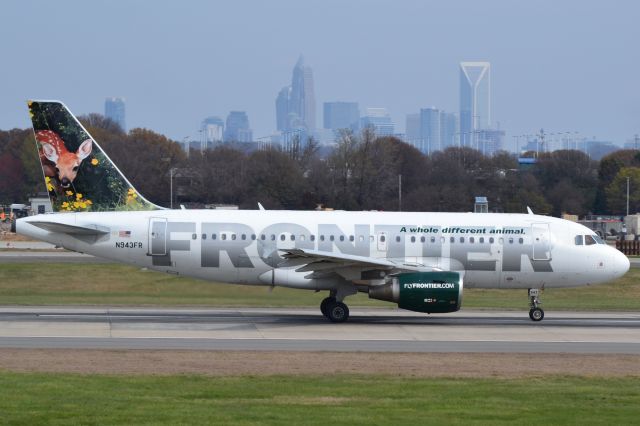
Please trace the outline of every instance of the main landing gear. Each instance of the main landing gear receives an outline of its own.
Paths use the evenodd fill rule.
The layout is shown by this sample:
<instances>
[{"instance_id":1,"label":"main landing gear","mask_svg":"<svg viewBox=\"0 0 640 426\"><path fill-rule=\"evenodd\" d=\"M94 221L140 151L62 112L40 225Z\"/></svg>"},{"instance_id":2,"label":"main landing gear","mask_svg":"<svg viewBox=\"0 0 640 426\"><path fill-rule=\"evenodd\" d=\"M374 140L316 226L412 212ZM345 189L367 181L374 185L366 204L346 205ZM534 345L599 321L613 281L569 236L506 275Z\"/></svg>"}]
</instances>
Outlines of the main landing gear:
<instances>
[{"instance_id":1,"label":"main landing gear","mask_svg":"<svg viewBox=\"0 0 640 426\"><path fill-rule=\"evenodd\" d=\"M334 296L330 296L321 301L320 309L323 315L331 321L335 323L340 323L344 322L348 319L349 315L349 309L347 305L339 301Z\"/></svg>"},{"instance_id":2,"label":"main landing gear","mask_svg":"<svg viewBox=\"0 0 640 426\"><path fill-rule=\"evenodd\" d=\"M528 290L528 294L530 303L530 307L529 316L531 320L536 322L541 321L544 317L544 313L543 309L538 306L542 304L539 298L540 290L536 288L532 288Z\"/></svg>"}]
</instances>

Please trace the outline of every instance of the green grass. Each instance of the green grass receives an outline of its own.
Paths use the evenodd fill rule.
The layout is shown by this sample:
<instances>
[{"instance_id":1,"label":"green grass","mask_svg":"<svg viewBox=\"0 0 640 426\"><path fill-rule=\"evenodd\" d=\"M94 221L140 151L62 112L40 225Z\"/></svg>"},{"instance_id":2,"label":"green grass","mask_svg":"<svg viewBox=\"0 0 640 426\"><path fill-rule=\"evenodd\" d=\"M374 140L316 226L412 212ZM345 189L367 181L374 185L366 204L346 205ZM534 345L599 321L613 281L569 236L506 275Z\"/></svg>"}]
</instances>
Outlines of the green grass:
<instances>
[{"instance_id":1,"label":"green grass","mask_svg":"<svg viewBox=\"0 0 640 426\"><path fill-rule=\"evenodd\" d=\"M548 377L535 379L479 379L405 378L378 376L314 376L230 377L218 378L198 376L115 376L0 372L0 423L16 425L50 424L55 425L80 424L238 424L245 425L268 424L294 424L317 425L338 424L479 424L573 424L588 425L635 424L640 414L640 389L637 378Z\"/></svg>"},{"instance_id":2,"label":"green grass","mask_svg":"<svg viewBox=\"0 0 640 426\"><path fill-rule=\"evenodd\" d=\"M243 286L213 283L142 270L130 266L115 264L34 264L0 264L0 304L33 305L64 305L69 304L92 305L160 305L164 306L277 307L317 307L327 292L318 293L276 287L271 291L265 287ZM543 305L546 309L571 310L640 310L640 269L631 269L626 276L610 284L605 285L568 289L547 289L542 296ZM463 307L478 308L527 309L526 290L492 290L465 289ZM363 293L346 299L351 306L375 306L394 307L391 303L370 300Z\"/></svg>"}]
</instances>

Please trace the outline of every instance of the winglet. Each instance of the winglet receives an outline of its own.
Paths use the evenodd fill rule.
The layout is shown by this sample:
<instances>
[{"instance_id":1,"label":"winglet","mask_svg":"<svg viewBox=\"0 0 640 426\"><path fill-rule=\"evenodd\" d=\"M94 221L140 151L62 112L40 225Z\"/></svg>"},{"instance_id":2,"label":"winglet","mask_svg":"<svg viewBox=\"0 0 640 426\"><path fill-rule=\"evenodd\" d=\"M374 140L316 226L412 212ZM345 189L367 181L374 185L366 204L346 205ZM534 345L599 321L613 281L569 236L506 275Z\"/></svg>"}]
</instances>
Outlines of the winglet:
<instances>
[{"instance_id":1,"label":"winglet","mask_svg":"<svg viewBox=\"0 0 640 426\"><path fill-rule=\"evenodd\" d=\"M528 205L527 208L527 212L529 215L533 215L534 214L530 207Z\"/></svg>"},{"instance_id":2,"label":"winglet","mask_svg":"<svg viewBox=\"0 0 640 426\"><path fill-rule=\"evenodd\" d=\"M258 205L259 210L264 211L265 211L265 208L263 206L260 202L257 203Z\"/></svg>"}]
</instances>

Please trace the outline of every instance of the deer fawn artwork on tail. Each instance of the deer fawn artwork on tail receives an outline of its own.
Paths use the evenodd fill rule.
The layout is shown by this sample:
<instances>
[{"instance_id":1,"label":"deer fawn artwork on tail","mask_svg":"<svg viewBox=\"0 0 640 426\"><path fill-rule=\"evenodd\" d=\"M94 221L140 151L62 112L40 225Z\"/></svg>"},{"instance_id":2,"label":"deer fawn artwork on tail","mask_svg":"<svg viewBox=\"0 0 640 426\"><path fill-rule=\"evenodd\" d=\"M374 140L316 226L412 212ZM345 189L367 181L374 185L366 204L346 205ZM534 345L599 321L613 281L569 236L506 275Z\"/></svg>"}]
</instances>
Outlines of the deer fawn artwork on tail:
<instances>
[{"instance_id":1,"label":"deer fawn artwork on tail","mask_svg":"<svg viewBox=\"0 0 640 426\"><path fill-rule=\"evenodd\" d=\"M40 145L39 155L44 170L45 176L56 179L59 184L62 188L69 188L76 177L82 161L90 155L92 151L92 140L88 139L81 143L81 144L76 152L70 152L67 148L63 140L54 132L50 130L41 130L36 133L36 137Z\"/></svg>"},{"instance_id":2,"label":"deer fawn artwork on tail","mask_svg":"<svg viewBox=\"0 0 640 426\"><path fill-rule=\"evenodd\" d=\"M29 101L28 106L34 129L37 149L52 207L54 212L116 211L131 210L152 210L161 208L142 197L112 162L99 145L82 125L60 101Z\"/></svg>"}]
</instances>

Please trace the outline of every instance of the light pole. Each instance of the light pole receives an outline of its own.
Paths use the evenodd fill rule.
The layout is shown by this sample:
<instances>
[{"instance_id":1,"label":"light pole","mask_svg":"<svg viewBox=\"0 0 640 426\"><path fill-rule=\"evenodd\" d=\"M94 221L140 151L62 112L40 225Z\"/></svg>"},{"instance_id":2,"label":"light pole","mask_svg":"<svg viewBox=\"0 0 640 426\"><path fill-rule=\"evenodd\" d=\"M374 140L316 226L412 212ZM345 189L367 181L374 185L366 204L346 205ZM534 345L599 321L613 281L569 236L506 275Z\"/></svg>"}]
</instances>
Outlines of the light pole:
<instances>
[{"instance_id":1,"label":"light pole","mask_svg":"<svg viewBox=\"0 0 640 426\"><path fill-rule=\"evenodd\" d=\"M175 174L176 168L171 168L170 171L170 208L173 209L173 178Z\"/></svg>"},{"instance_id":2,"label":"light pole","mask_svg":"<svg viewBox=\"0 0 640 426\"><path fill-rule=\"evenodd\" d=\"M626 216L629 216L629 191L630 181L630 177L627 177L626 179L627 183L626 190Z\"/></svg>"}]
</instances>

